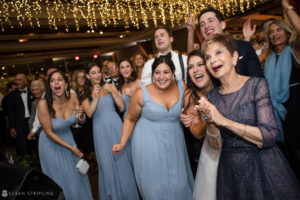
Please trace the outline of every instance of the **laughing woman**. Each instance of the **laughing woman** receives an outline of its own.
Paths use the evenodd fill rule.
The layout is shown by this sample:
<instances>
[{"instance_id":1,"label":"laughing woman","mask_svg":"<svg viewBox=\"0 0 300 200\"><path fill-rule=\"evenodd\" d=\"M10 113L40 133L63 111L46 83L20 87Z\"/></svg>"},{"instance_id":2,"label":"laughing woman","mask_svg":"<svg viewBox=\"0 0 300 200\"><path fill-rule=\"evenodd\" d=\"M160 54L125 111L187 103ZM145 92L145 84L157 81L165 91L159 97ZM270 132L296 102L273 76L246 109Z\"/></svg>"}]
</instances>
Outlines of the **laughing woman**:
<instances>
[{"instance_id":1,"label":"laughing woman","mask_svg":"<svg viewBox=\"0 0 300 200\"><path fill-rule=\"evenodd\" d=\"M219 157L221 150L213 148L210 144L210 142L214 142L206 133L207 124L205 120L201 119L199 112L195 109L195 105L197 105L201 97L206 97L209 91L214 88L214 79L212 79L210 74L208 73L206 69L204 57L200 50L195 50L190 53L188 57L187 78L187 87L185 91L184 98L184 109L181 115L181 120L186 127L189 127L190 132L198 139L205 137L203 145L201 151L199 159L193 194L193 200L216 200L216 189L217 169L218 165Z\"/></svg>"},{"instance_id":2,"label":"laughing woman","mask_svg":"<svg viewBox=\"0 0 300 200\"><path fill-rule=\"evenodd\" d=\"M77 148L71 131L70 126L75 123L76 117L72 113L75 106L79 104L76 95L69 92L67 78L59 71L54 71L49 76L46 88L46 92L45 99L41 99L38 103L38 116L43 129L40 135L39 142L39 156L43 173L53 179L63 190L66 199L71 200L92 199L92 196L89 182L88 175L81 175L78 171L75 166L78 161L83 155L81 151Z\"/></svg>"},{"instance_id":3,"label":"laughing woman","mask_svg":"<svg viewBox=\"0 0 300 200\"><path fill-rule=\"evenodd\" d=\"M143 87L135 92L130 100L129 110L124 122L120 144L113 145L113 152L122 154L127 142L133 131L132 148L132 156L136 179L143 199L148 200L160 199L161 200L173 200L192 199L192 192L194 180L189 163L185 143L183 131L179 118L182 106L182 101L184 89L184 83L179 81L174 81L174 75L175 67L172 61L166 57L162 56L155 60L152 66L152 75L153 83Z\"/></svg>"},{"instance_id":4,"label":"laughing woman","mask_svg":"<svg viewBox=\"0 0 300 200\"><path fill-rule=\"evenodd\" d=\"M205 97L200 99L198 108L202 115L207 121L207 134L215 142L211 142L212 146L218 149L222 146L222 151L220 155L217 178L217 200L230 200L234 199L253 200L296 199L300 199L300 188L296 178L287 161L275 142L279 131L272 105L266 80L262 78L243 76L237 73L235 68L239 57L235 42L230 36L217 34L206 39L202 45L201 49L205 55L206 67L213 77L220 81L220 86L212 90L208 95L208 101Z\"/></svg>"},{"instance_id":5,"label":"laughing woman","mask_svg":"<svg viewBox=\"0 0 300 200\"><path fill-rule=\"evenodd\" d=\"M118 155L114 155L111 150L113 145L119 141L121 136L122 121L116 111L114 103L115 103L121 112L124 110L124 104L116 88L113 84L102 84L101 69L96 63L88 63L88 66L86 70L86 76L88 80L86 82L82 99L84 99L82 104L88 117L93 117L93 132L95 149L99 170L98 184L99 190L99 199L104 200L134 200L139 199L138 191L135 180L132 165L130 161L130 150L126 147L122 153Z\"/></svg>"}]
</instances>

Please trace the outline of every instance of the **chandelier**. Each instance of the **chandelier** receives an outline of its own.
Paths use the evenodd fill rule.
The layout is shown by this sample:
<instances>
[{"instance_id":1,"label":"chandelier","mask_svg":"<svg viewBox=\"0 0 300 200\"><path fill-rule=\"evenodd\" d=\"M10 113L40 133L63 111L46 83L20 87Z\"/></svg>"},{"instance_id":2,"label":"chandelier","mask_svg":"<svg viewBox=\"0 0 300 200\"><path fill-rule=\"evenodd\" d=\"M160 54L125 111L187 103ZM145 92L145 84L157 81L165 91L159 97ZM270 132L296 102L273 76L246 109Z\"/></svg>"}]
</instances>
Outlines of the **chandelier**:
<instances>
[{"instance_id":1,"label":"chandelier","mask_svg":"<svg viewBox=\"0 0 300 200\"><path fill-rule=\"evenodd\" d=\"M150 25L155 27L161 24L165 25L167 24L173 27L179 25L183 22L186 22L191 12L195 17L201 10L210 6L219 10L225 17L229 17L243 13L248 10L255 8L264 3L269 2L273 0L0 0L0 27L2 32L11 29L28 28L37 29L41 27L41 24L46 24L50 30L55 30L62 29L67 32L72 28L79 32L84 26L91 30L96 30L102 27L122 27L126 28L133 27L138 29L142 27L148 29Z\"/></svg>"}]
</instances>

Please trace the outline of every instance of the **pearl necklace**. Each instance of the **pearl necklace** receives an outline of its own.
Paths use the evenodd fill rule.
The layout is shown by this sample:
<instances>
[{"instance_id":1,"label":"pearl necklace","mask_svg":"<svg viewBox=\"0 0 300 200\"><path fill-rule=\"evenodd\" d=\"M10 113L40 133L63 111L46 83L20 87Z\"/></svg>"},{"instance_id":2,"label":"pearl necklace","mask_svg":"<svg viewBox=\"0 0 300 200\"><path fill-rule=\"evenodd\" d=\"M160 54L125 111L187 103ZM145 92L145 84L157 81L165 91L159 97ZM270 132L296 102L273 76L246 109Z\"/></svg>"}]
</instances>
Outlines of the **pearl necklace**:
<instances>
[{"instance_id":1,"label":"pearl necklace","mask_svg":"<svg viewBox=\"0 0 300 200\"><path fill-rule=\"evenodd\" d=\"M231 88L228 90L224 90L223 87L220 87L220 91L222 91L224 93L229 93L233 90L235 89L239 82L240 75L238 75L238 77L232 88Z\"/></svg>"}]
</instances>

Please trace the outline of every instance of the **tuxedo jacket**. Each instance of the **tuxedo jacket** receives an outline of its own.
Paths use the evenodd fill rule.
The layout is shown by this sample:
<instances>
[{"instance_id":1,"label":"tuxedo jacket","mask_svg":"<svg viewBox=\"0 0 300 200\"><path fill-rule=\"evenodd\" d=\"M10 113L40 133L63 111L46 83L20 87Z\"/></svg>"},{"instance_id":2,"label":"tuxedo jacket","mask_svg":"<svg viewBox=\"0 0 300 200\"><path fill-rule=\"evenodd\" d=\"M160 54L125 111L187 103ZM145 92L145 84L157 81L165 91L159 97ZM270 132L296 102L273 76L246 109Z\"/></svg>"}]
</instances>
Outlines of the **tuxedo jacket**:
<instances>
[{"instance_id":1,"label":"tuxedo jacket","mask_svg":"<svg viewBox=\"0 0 300 200\"><path fill-rule=\"evenodd\" d=\"M239 40L236 40L238 48L239 57L238 64L237 62L238 67L237 72L242 75L249 76L264 77L260 62L250 42L243 41Z\"/></svg>"},{"instance_id":2,"label":"tuxedo jacket","mask_svg":"<svg viewBox=\"0 0 300 200\"><path fill-rule=\"evenodd\" d=\"M20 93L18 89L17 89L10 93L10 94L8 98L8 114L9 128L15 128L17 132L20 132L27 131L28 125L26 121L25 120L25 109L23 101ZM28 87L27 89L27 104L29 112L30 113L31 108L31 104L35 98L34 97Z\"/></svg>"}]
</instances>

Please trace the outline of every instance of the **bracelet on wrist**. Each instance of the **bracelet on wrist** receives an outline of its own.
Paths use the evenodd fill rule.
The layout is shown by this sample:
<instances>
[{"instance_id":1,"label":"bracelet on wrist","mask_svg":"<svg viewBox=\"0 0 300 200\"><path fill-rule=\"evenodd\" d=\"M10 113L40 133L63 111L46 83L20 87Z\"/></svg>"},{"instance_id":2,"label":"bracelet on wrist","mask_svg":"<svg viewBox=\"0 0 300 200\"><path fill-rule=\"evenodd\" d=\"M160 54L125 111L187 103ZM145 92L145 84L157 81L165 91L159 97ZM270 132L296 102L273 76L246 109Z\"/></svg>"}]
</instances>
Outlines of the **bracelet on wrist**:
<instances>
[{"instance_id":1,"label":"bracelet on wrist","mask_svg":"<svg viewBox=\"0 0 300 200\"><path fill-rule=\"evenodd\" d=\"M78 119L81 121L84 121L86 118L85 114L80 114L82 115L79 115ZM82 118L80 117L83 116Z\"/></svg>"},{"instance_id":2,"label":"bracelet on wrist","mask_svg":"<svg viewBox=\"0 0 300 200\"><path fill-rule=\"evenodd\" d=\"M214 135L210 134L207 130L206 133L206 135L212 138L217 139L220 135L221 134Z\"/></svg>"}]
</instances>

